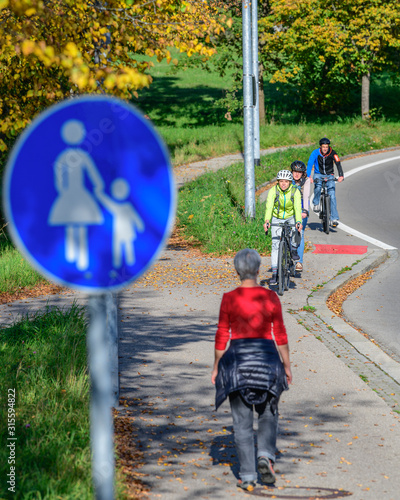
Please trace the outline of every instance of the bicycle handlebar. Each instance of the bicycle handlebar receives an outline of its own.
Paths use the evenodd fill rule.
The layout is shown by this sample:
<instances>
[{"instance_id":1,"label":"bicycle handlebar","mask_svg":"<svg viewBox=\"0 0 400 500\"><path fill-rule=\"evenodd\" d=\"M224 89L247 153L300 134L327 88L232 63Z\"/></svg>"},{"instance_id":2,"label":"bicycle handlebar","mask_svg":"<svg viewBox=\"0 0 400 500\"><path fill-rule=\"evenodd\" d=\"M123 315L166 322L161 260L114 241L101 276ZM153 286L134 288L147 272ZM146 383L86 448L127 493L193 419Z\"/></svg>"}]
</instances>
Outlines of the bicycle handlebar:
<instances>
[{"instance_id":1,"label":"bicycle handlebar","mask_svg":"<svg viewBox=\"0 0 400 500\"><path fill-rule=\"evenodd\" d=\"M284 223L274 224L270 224L268 228L265 232L265 233L267 237L268 233L269 227L284 227L286 225L290 227L297 227L298 224L302 224L301 223L291 224L289 222L285 221Z\"/></svg>"},{"instance_id":2,"label":"bicycle handlebar","mask_svg":"<svg viewBox=\"0 0 400 500\"><path fill-rule=\"evenodd\" d=\"M270 227L274 226L275 227L284 227L282 226L287 225L291 227L296 227L297 224L291 224L287 222L283 222L285 223L275 224L270 224Z\"/></svg>"},{"instance_id":3,"label":"bicycle handlebar","mask_svg":"<svg viewBox=\"0 0 400 500\"><path fill-rule=\"evenodd\" d=\"M326 177L321 180L327 182L329 179L330 178ZM338 180L338 178L334 177L333 179L336 183Z\"/></svg>"}]
</instances>

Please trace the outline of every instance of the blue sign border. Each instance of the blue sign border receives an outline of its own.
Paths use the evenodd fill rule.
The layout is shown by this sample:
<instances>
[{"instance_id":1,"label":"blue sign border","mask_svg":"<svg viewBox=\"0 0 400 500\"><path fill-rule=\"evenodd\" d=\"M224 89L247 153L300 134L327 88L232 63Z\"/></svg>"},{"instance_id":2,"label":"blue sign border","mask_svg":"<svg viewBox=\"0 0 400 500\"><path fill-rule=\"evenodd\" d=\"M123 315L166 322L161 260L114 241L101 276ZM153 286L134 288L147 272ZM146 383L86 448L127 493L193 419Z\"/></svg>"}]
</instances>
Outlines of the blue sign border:
<instances>
[{"instance_id":1,"label":"blue sign border","mask_svg":"<svg viewBox=\"0 0 400 500\"><path fill-rule=\"evenodd\" d=\"M117 291L125 288L144 273L156 260L163 249L172 229L174 223L176 207L176 190L168 150L149 120L145 118L141 112L131 104L116 97L92 95L86 95L60 102L47 109L37 116L18 139L12 150L5 169L3 191L3 202L5 214L9 224L9 231L14 242L23 255L39 273L55 283L92 294L110 291ZM33 133L51 116L66 108L76 106L82 103L104 102L119 109L123 108L142 122L145 127L151 131L166 160L170 191L169 194L170 204L163 235L156 249L145 265L133 275L129 276L125 281L105 286L84 286L59 276L42 265L26 246L14 218L10 198L11 182L16 182L13 176L15 164L24 146ZM43 137L43 147L46 147L46 137Z\"/></svg>"}]
</instances>

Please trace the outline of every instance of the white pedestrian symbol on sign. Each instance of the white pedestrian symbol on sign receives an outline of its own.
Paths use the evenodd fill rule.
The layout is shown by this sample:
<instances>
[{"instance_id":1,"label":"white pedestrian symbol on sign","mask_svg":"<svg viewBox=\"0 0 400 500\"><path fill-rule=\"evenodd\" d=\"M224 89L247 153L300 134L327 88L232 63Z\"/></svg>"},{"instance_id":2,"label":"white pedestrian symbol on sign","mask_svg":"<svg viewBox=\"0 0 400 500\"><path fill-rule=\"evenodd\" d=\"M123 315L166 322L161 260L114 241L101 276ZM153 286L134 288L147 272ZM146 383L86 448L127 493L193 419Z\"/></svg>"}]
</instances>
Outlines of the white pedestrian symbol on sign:
<instances>
[{"instance_id":1,"label":"white pedestrian symbol on sign","mask_svg":"<svg viewBox=\"0 0 400 500\"><path fill-rule=\"evenodd\" d=\"M136 238L135 228L141 232L145 229L144 223L133 207L131 203L124 201L129 197L130 187L128 182L122 178L115 179L111 185L112 198L104 193L104 181L90 155L85 151L77 146L85 140L86 132L83 123L78 120L69 120L61 127L61 135L65 143L69 145L57 158L54 164L54 181L58 196L52 206L49 215L48 222L49 226L65 226L65 258L67 262L75 262L78 270L83 271L88 270L89 264L88 225L101 225L105 222L99 203L99 200L113 216L113 266L119 269L122 265L122 254L124 250L126 263L131 266L135 263L134 242ZM93 192L85 186L85 173L93 186Z\"/></svg>"},{"instance_id":2,"label":"white pedestrian symbol on sign","mask_svg":"<svg viewBox=\"0 0 400 500\"><path fill-rule=\"evenodd\" d=\"M135 228L142 233L145 227L143 221L134 209L131 203L123 201L128 198L130 190L128 182L122 178L116 178L111 185L111 190L114 200L108 196L101 190L96 190L96 195L113 216L113 264L115 268L120 268L122 264L122 254L124 249L126 264L131 265L135 264L134 243L136 236Z\"/></svg>"}]
</instances>

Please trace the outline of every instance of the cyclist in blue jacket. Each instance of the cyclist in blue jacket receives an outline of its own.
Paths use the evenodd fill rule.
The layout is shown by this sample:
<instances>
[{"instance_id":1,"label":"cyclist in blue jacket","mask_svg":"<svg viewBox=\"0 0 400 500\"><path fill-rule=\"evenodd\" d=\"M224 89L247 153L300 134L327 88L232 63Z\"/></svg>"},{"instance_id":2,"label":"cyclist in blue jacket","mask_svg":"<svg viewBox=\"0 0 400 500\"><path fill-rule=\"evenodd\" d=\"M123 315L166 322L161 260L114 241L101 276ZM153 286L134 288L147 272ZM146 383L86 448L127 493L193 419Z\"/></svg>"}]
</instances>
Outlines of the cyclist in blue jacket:
<instances>
[{"instance_id":1,"label":"cyclist in blue jacket","mask_svg":"<svg viewBox=\"0 0 400 500\"><path fill-rule=\"evenodd\" d=\"M338 155L330 146L330 140L326 138L323 138L319 141L320 147L312 152L309 158L307 168L307 177L311 176L312 169L314 168L314 175L311 181L315 183L314 191L313 206L314 212L319 212L320 208L319 203L322 184L322 179L327 178L327 189L331 202L331 218L330 223L332 227L337 227L339 223L339 216L337 206L335 191L334 168L334 164L336 165L338 172L338 182L342 182L344 178L343 170Z\"/></svg>"}]
</instances>

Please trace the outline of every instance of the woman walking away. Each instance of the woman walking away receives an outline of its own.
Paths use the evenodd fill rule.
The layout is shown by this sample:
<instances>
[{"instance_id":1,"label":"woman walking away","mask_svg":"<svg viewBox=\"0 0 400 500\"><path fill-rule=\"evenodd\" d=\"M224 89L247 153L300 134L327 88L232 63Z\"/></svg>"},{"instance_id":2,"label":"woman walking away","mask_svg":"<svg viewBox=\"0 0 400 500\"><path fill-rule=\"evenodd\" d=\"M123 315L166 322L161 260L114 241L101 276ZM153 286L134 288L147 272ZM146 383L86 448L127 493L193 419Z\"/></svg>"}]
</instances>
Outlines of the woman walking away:
<instances>
[{"instance_id":1,"label":"woman walking away","mask_svg":"<svg viewBox=\"0 0 400 500\"><path fill-rule=\"evenodd\" d=\"M215 360L212 372L212 383L216 385L216 410L228 396L232 414L236 448L240 466L240 479L237 486L250 492L255 486L257 477L253 429L253 410L258 414L257 449L257 468L263 483L271 484L275 482L274 468L278 422L278 403L282 391L287 389L292 380L287 336L282 316L281 304L276 293L257 284L257 280L261 259L258 253L251 249L245 249L238 252L234 259L234 265L241 282L239 287L223 295L215 341ZM229 339L231 345L226 349Z\"/></svg>"},{"instance_id":2,"label":"woman walking away","mask_svg":"<svg viewBox=\"0 0 400 500\"><path fill-rule=\"evenodd\" d=\"M300 258L295 267L296 271L303 271L303 257L305 245L304 236L304 232L308 221L309 211L309 202L311 181L310 180L306 173L307 167L302 161L296 160L291 165L291 169L293 177L293 185L298 188L301 194L302 212L302 222L301 241L297 251Z\"/></svg>"}]
</instances>

